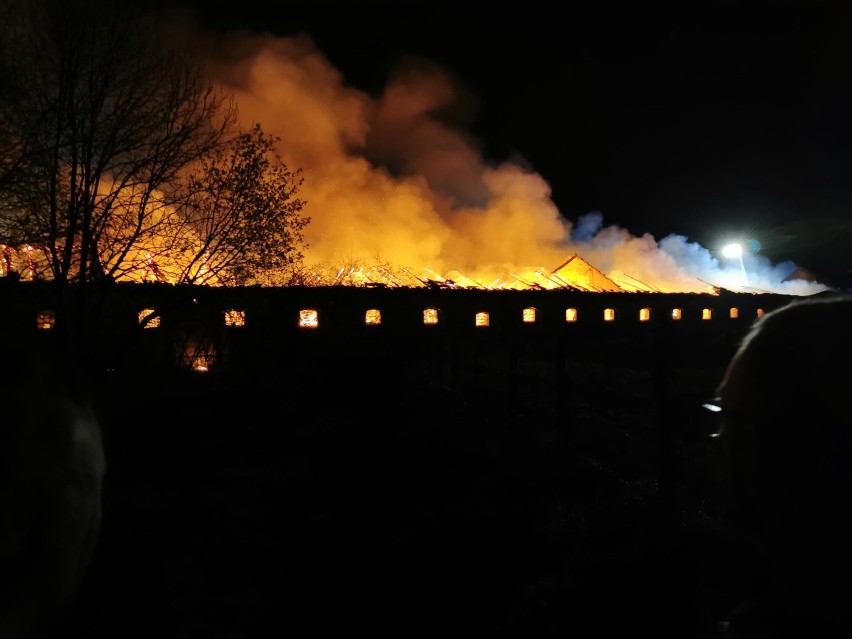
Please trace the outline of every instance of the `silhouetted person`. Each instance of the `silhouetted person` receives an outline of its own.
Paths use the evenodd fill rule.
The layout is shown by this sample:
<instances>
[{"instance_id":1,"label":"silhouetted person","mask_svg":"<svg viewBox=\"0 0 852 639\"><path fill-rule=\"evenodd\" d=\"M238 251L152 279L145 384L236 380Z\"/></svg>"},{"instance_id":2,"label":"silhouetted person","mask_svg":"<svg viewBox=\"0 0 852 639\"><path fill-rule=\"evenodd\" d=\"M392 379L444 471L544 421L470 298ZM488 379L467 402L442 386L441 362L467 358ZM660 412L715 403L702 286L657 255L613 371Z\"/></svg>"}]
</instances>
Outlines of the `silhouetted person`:
<instances>
[{"instance_id":1,"label":"silhouetted person","mask_svg":"<svg viewBox=\"0 0 852 639\"><path fill-rule=\"evenodd\" d=\"M8 343L0 339L0 528L0 638L11 639L54 636L77 591L90 561L100 527L102 482L105 465L99 426L79 377L33 343Z\"/></svg>"},{"instance_id":2,"label":"silhouetted person","mask_svg":"<svg viewBox=\"0 0 852 639\"><path fill-rule=\"evenodd\" d=\"M719 392L723 419L721 440L733 528L755 547L767 569L767 592L732 611L727 637L825 637L852 636L852 404L852 296L838 295L794 302L758 319L730 363Z\"/></svg>"}]
</instances>

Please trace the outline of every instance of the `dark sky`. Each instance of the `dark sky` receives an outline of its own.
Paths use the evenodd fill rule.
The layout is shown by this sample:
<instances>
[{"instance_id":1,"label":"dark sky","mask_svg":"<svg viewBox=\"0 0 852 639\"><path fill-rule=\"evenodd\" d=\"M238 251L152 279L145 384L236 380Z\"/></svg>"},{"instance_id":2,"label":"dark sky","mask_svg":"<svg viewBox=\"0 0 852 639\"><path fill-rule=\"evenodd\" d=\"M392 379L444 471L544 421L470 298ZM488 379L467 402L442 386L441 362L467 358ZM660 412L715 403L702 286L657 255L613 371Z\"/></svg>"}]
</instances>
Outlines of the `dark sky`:
<instances>
[{"instance_id":1,"label":"dark sky","mask_svg":"<svg viewBox=\"0 0 852 639\"><path fill-rule=\"evenodd\" d=\"M354 0L220 3L184 0L203 8L202 23L213 28L241 27L281 34L308 33L352 86L378 95L394 63L405 55L423 56L459 78L476 98L477 110L467 126L489 160L521 157L552 185L554 202L569 220L593 210L602 211L605 223L621 225L635 234L649 232L658 238L677 232L709 248L738 235L758 240L772 261L791 260L845 286L852 286L852 153L852 3L809 1L734 2L700 1L577 4L530 0L514 3Z\"/></svg>"}]
</instances>

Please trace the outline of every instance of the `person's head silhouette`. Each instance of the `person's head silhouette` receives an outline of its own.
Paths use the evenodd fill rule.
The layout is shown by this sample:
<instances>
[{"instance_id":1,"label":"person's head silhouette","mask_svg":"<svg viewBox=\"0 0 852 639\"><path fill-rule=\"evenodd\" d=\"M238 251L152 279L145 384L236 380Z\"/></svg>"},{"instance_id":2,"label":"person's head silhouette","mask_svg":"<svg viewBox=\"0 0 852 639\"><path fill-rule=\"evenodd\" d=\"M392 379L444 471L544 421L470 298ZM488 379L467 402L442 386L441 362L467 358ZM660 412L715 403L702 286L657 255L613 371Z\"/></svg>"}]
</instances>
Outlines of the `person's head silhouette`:
<instances>
[{"instance_id":1,"label":"person's head silhouette","mask_svg":"<svg viewBox=\"0 0 852 639\"><path fill-rule=\"evenodd\" d=\"M730 363L720 388L720 404L724 421L720 437L725 457L732 520L737 529L758 545L770 565L774 601L787 619L830 624L849 623L852 570L852 410L849 403L852 398L852 296L839 295L791 303L758 319Z\"/></svg>"},{"instance_id":2,"label":"person's head silhouette","mask_svg":"<svg viewBox=\"0 0 852 639\"><path fill-rule=\"evenodd\" d=\"M4 639L30 639L53 636L61 628L80 589L92 558L100 531L102 487L106 465L100 425L86 384L76 369L37 340L0 336L0 350L5 358L0 373L0 567L0 636Z\"/></svg>"}]
</instances>

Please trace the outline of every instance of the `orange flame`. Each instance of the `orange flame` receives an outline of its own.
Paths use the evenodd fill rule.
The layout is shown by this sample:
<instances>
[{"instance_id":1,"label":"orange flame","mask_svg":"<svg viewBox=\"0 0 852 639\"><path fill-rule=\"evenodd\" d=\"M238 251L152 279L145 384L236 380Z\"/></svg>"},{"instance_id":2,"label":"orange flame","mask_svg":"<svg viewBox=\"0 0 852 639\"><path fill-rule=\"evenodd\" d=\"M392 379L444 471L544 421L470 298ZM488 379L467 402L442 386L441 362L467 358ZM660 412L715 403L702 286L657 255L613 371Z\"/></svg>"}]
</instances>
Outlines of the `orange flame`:
<instances>
[{"instance_id":1,"label":"orange flame","mask_svg":"<svg viewBox=\"0 0 852 639\"><path fill-rule=\"evenodd\" d=\"M211 69L221 86L234 91L242 119L281 137L280 154L290 166L304 169L305 181L302 191L312 223L306 228L306 283L406 286L430 284L487 288L574 287L585 290L714 292L714 287L741 284L733 275L729 277L706 249L695 259L692 250L666 251L650 234L637 237L618 227L603 228L590 240L581 242L572 237L573 227L555 207L548 182L520 162L487 163L465 131L449 123L448 112L457 120L465 113L458 84L438 68L422 60L408 59L395 68L383 93L375 98L346 85L341 74L307 37L283 38L240 34L224 44L221 35L208 46ZM585 273L562 269L570 256L580 256L588 268Z\"/></svg>"}]
</instances>

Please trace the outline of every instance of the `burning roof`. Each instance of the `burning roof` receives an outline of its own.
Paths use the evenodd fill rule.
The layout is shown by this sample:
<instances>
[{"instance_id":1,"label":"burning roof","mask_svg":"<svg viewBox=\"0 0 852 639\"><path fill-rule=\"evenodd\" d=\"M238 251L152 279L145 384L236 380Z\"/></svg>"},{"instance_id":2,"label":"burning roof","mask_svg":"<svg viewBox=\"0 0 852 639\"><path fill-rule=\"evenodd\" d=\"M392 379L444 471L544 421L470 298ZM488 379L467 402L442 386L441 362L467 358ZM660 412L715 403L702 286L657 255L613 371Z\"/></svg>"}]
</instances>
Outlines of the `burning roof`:
<instances>
[{"instance_id":1,"label":"burning roof","mask_svg":"<svg viewBox=\"0 0 852 639\"><path fill-rule=\"evenodd\" d=\"M352 87L309 38L234 34L229 42L220 35L205 48L217 81L236 96L242 119L259 123L281 139L279 151L289 166L304 168L305 181L302 190L311 224L305 229L307 281L398 286L509 288L574 288L589 291L712 292L715 287L742 290L742 270L685 237L673 234L659 241L648 234L637 236L618 226L603 226L601 213L587 213L573 223L554 204L549 183L521 158L494 163L486 159L464 125L473 115L466 110L468 89L429 61L406 59L393 69L382 92L371 95ZM756 254L749 263L749 286L780 293L811 294L819 285L801 281L781 283L792 268L774 265Z\"/></svg>"}]
</instances>

